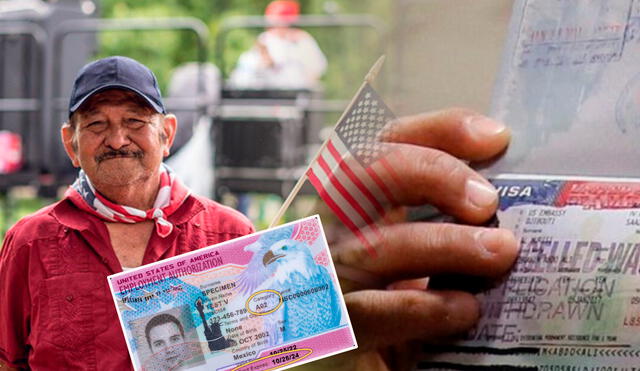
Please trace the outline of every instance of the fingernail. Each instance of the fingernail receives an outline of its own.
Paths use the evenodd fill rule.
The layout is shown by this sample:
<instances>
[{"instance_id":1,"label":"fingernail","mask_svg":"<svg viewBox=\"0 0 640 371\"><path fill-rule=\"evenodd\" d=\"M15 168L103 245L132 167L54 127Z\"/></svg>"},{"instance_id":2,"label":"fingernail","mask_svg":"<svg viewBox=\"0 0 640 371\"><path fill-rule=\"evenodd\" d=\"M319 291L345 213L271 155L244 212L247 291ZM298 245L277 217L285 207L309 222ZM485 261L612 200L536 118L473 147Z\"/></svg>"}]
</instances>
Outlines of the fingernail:
<instances>
[{"instance_id":1,"label":"fingernail","mask_svg":"<svg viewBox=\"0 0 640 371\"><path fill-rule=\"evenodd\" d=\"M494 136L499 134L506 130L506 126L500 122L489 118L484 116L470 116L465 120L465 124L468 130L473 137L480 138L490 136Z\"/></svg>"},{"instance_id":2,"label":"fingernail","mask_svg":"<svg viewBox=\"0 0 640 371\"><path fill-rule=\"evenodd\" d=\"M477 208L483 208L491 206L496 202L497 198L497 192L495 188L491 185L487 183L474 179L469 179L466 184L466 193L468 202L473 206Z\"/></svg>"},{"instance_id":3,"label":"fingernail","mask_svg":"<svg viewBox=\"0 0 640 371\"><path fill-rule=\"evenodd\" d=\"M381 130L377 133L377 139L381 141L394 141L397 136L397 131L398 131L396 126L400 123L400 119L393 119L386 123Z\"/></svg>"},{"instance_id":4,"label":"fingernail","mask_svg":"<svg viewBox=\"0 0 640 371\"><path fill-rule=\"evenodd\" d=\"M502 231L498 229L484 229L476 232L476 240L481 247L485 250L493 254L497 253L504 247L505 241Z\"/></svg>"}]
</instances>

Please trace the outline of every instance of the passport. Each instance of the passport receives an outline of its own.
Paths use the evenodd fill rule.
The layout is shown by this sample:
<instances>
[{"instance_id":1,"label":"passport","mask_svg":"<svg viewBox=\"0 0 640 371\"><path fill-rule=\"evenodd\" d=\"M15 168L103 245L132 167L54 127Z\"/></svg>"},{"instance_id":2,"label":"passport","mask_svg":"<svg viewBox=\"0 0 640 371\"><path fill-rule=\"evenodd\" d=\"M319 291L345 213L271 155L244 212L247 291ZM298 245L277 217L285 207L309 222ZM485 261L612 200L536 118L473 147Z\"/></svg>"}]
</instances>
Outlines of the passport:
<instances>
[{"instance_id":1,"label":"passport","mask_svg":"<svg viewBox=\"0 0 640 371\"><path fill-rule=\"evenodd\" d=\"M640 125L640 1L633 0L516 0L514 4L500 71L496 82L490 115L511 128L513 136L508 149L497 161L482 164L482 172L498 189L500 205L492 225L510 229L520 242L519 255L510 272L497 281L489 282L467 279L462 289L473 289L480 303L481 315L477 325L459 342L424 346L415 369L471 370L639 371L640 344L640 147L637 143Z\"/></svg>"}]
</instances>

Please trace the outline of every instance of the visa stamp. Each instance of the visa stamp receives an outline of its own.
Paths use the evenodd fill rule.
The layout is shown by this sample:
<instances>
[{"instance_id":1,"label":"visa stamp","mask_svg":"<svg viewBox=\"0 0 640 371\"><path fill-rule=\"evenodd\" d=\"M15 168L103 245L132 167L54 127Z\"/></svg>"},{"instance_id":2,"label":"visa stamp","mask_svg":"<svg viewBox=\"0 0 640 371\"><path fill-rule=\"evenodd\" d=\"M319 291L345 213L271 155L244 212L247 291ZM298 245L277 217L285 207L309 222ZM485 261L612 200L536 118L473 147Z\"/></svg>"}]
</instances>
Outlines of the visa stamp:
<instances>
[{"instance_id":1,"label":"visa stamp","mask_svg":"<svg viewBox=\"0 0 640 371\"><path fill-rule=\"evenodd\" d=\"M135 370L267 370L288 368L356 348L356 343L319 217L313 216L292 223L110 276L109 283Z\"/></svg>"},{"instance_id":2,"label":"visa stamp","mask_svg":"<svg viewBox=\"0 0 640 371\"><path fill-rule=\"evenodd\" d=\"M499 226L513 231L520 244L519 255L510 273L498 282L492 282L477 296L481 306L481 317L476 327L460 342L442 347L426 347L421 368L466 369L471 366L490 369L555 370L595 370L632 371L640 355L640 182L628 180L600 179L578 180L534 178L523 176L519 178L497 178L492 181L501 195L497 217Z\"/></svg>"}]
</instances>

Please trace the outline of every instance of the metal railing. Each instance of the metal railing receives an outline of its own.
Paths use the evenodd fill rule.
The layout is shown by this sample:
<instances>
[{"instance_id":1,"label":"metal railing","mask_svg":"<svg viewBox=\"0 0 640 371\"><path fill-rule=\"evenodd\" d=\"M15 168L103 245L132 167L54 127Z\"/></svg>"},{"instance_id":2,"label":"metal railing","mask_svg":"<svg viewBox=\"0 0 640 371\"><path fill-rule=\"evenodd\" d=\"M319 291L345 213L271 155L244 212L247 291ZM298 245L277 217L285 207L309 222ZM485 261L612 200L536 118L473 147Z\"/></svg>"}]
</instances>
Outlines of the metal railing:
<instances>
[{"instance_id":1,"label":"metal railing","mask_svg":"<svg viewBox=\"0 0 640 371\"><path fill-rule=\"evenodd\" d=\"M38 174L41 159L42 137L38 135L32 138L31 133L38 130L39 121L27 123L27 127L21 129L21 134L24 145L23 148L23 158L27 160L23 168L14 173L0 175L0 189L6 189L11 186L28 184L34 181ZM9 21L7 22L0 22L0 37L5 36L25 36L31 38L35 43L36 58L43 63L44 57L44 46L48 36L45 30L37 24L29 21ZM0 113L12 112L21 113L37 113L42 110L43 105L40 98L0 98ZM30 145L26 145L27 141Z\"/></svg>"},{"instance_id":2,"label":"metal railing","mask_svg":"<svg viewBox=\"0 0 640 371\"><path fill-rule=\"evenodd\" d=\"M140 31L184 31L192 33L196 37L197 45L197 60L201 65L199 73L204 74L202 63L206 61L208 57L209 32L207 26L197 18L176 17L174 18L139 18L117 19L76 19L63 22L52 30L52 46L51 57L47 59L44 82L45 86L45 94L43 111L47 113L43 120L44 130L52 130L57 123L53 121L60 111L67 109L68 97L59 95L62 84L60 72L64 40L71 35L87 33L93 34L105 31L113 32ZM203 97L205 90L205 79L201 77L198 81L198 94L191 99L186 97L166 99L167 107L179 110L195 110L201 113L205 113L207 102ZM46 168L53 168L54 164L48 163ZM56 160L50 157L51 162Z\"/></svg>"}]
</instances>

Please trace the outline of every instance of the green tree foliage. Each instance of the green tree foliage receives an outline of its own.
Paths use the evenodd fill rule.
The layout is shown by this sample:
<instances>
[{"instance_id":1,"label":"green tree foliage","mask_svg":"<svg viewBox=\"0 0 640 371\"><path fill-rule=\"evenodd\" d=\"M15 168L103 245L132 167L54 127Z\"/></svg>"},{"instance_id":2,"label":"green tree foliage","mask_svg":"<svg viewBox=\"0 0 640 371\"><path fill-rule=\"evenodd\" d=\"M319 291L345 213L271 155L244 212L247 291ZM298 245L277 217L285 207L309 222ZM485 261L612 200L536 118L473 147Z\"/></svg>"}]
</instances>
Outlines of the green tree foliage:
<instances>
[{"instance_id":1,"label":"green tree foliage","mask_svg":"<svg viewBox=\"0 0 640 371\"><path fill-rule=\"evenodd\" d=\"M381 53L384 47L378 34L373 29L367 28L314 27L307 29L316 39L329 60L329 67L323 81L327 99L346 99L352 95L369 67ZM220 29L223 21L233 16L262 15L270 0L103 0L100 7L101 16L105 18L166 17L196 17L206 24L210 32L208 60L219 66L222 64L215 52ZM164 92L173 68L185 62L197 60L196 40L194 35L187 32L165 31L121 31L117 32L104 32L99 36L100 48L100 56L115 55L126 55L140 60L149 66L156 73ZM327 14L327 9L337 14L372 14L384 19L390 12L391 0L360 1L338 0L333 1L321 0L299 0L303 14ZM230 71L241 53L251 47L260 30L256 29L235 29L227 33L223 41L222 49L226 74Z\"/></svg>"}]
</instances>

